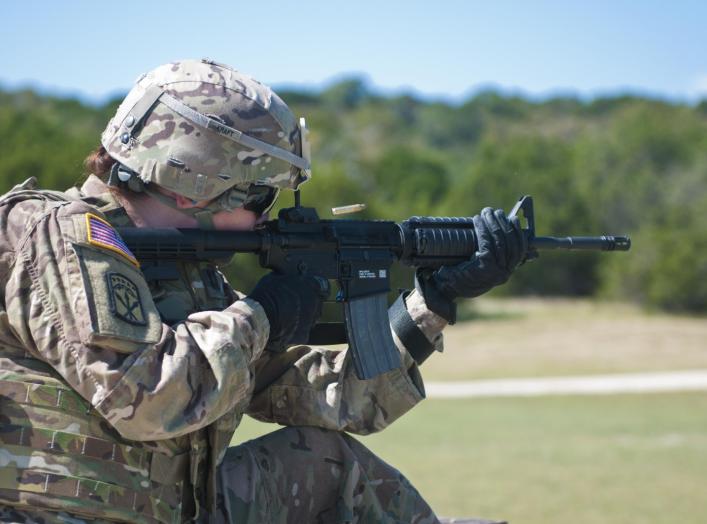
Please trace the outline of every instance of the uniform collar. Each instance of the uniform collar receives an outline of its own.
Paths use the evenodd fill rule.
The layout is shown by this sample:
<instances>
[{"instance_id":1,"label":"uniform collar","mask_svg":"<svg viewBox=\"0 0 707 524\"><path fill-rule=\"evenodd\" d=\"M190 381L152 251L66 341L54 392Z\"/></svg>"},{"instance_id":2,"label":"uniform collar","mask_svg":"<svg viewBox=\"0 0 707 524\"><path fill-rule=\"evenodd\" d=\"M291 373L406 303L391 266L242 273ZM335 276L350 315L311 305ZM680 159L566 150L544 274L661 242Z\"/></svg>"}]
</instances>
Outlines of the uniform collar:
<instances>
[{"instance_id":1,"label":"uniform collar","mask_svg":"<svg viewBox=\"0 0 707 524\"><path fill-rule=\"evenodd\" d=\"M75 189L77 197L96 208L105 215L106 219L115 227L135 227L134 223L130 218L125 210L115 197L108 186L99 178L91 173L82 185L80 189Z\"/></svg>"}]
</instances>

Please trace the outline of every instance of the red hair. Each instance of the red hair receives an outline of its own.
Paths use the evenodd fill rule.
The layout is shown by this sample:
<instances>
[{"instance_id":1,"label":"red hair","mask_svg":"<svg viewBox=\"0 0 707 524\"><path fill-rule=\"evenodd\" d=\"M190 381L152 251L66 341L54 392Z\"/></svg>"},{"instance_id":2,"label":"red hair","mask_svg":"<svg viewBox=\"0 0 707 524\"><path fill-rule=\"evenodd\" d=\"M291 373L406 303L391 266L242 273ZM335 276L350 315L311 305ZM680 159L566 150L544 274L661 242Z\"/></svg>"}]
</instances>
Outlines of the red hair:
<instances>
[{"instance_id":1,"label":"red hair","mask_svg":"<svg viewBox=\"0 0 707 524\"><path fill-rule=\"evenodd\" d=\"M103 146L101 145L86 157L83 163L87 174L93 174L104 180L106 179L109 172L115 161L107 152Z\"/></svg>"}]
</instances>

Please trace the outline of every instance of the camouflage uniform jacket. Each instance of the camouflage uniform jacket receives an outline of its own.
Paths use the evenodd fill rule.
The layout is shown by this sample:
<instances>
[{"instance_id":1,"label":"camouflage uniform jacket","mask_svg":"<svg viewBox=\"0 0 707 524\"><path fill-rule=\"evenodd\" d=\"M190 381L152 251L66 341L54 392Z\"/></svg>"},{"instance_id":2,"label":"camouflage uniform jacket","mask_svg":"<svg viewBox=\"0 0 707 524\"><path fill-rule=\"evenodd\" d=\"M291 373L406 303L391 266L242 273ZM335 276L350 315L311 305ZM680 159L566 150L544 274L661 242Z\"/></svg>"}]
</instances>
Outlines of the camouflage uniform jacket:
<instances>
[{"instance_id":1,"label":"camouflage uniform jacket","mask_svg":"<svg viewBox=\"0 0 707 524\"><path fill-rule=\"evenodd\" d=\"M213 504L214 475L243 414L285 425L306 425L364 434L383 429L425 397L417 366L398 341L404 366L369 381L357 380L347 352L299 346L279 355L263 351L270 327L261 305L232 291L214 268L183 264L177 283L148 283L110 226L131 225L127 215L108 194L90 198L74 190L73 200L51 198L37 191L16 191L0 200L0 275L3 281L0 324L0 435L21 435L1 442L8 452L0 456L0 505L67 510L76 515L137 522L182 521L205 515ZM441 347L442 322L414 297L407 302L412 315L429 338ZM114 446L79 465L91 446L103 443ZM92 176L84 187L102 183ZM106 456L121 466L109 468Z\"/></svg>"}]
</instances>

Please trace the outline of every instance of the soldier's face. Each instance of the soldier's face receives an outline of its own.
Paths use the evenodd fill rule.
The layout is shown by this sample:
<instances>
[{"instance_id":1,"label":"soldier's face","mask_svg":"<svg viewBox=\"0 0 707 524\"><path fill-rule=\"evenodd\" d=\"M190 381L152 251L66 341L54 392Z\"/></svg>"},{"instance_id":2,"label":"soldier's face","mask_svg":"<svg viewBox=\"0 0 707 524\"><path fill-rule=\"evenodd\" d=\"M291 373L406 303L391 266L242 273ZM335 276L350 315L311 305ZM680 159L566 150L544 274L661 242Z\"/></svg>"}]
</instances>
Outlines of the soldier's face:
<instances>
[{"instance_id":1,"label":"soldier's face","mask_svg":"<svg viewBox=\"0 0 707 524\"><path fill-rule=\"evenodd\" d=\"M254 228L258 224L268 219L268 214L260 215L246 209L241 207L228 211L220 211L213 214L214 228L229 231L248 231ZM180 195L175 195L178 206L183 209L193 207L204 207L208 205L210 201L194 202Z\"/></svg>"},{"instance_id":2,"label":"soldier's face","mask_svg":"<svg viewBox=\"0 0 707 524\"><path fill-rule=\"evenodd\" d=\"M237 208L232 210L225 210L217 212L213 214L213 220L214 228L218 230L235 230L240 231L251 230L258 224L268 219L267 213L263 215L259 215L252 211L247 210L243 208ZM209 200L194 202L180 195L174 195L177 203L178 207L183 208L203 207L207 206L210 202ZM186 227L197 227L196 220L192 219L194 224Z\"/></svg>"}]
</instances>

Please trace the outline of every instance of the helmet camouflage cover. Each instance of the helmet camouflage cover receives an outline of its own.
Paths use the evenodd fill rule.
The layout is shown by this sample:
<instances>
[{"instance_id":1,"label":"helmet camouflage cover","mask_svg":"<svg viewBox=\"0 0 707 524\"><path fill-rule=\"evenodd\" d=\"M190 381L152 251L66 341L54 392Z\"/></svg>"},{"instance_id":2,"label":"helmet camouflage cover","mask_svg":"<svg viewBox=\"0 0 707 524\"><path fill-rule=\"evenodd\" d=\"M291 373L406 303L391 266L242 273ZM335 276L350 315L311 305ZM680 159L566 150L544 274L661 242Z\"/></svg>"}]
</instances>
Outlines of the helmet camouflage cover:
<instances>
[{"instance_id":1,"label":"helmet camouflage cover","mask_svg":"<svg viewBox=\"0 0 707 524\"><path fill-rule=\"evenodd\" d=\"M140 77L121 105L103 133L101 141L110 156L136 173L145 184L153 183L196 201L212 199L231 189L246 188L252 184L295 189L310 176L309 154L303 120L298 123L289 108L270 88L231 68L208 60L185 60L164 65Z\"/></svg>"}]
</instances>

